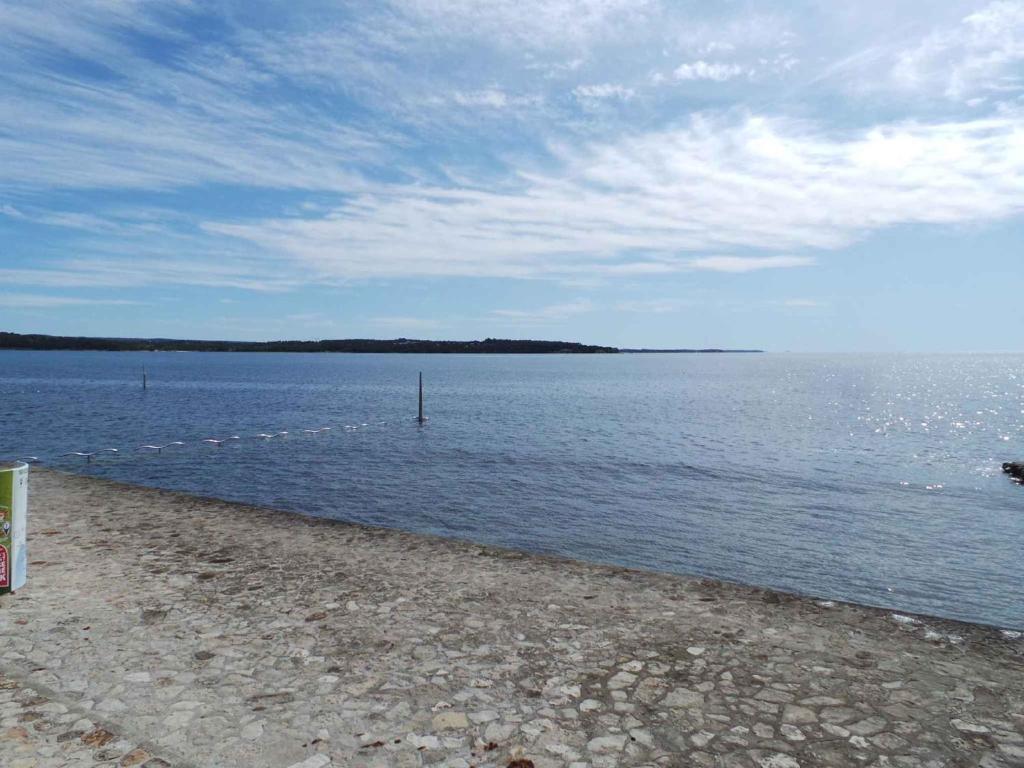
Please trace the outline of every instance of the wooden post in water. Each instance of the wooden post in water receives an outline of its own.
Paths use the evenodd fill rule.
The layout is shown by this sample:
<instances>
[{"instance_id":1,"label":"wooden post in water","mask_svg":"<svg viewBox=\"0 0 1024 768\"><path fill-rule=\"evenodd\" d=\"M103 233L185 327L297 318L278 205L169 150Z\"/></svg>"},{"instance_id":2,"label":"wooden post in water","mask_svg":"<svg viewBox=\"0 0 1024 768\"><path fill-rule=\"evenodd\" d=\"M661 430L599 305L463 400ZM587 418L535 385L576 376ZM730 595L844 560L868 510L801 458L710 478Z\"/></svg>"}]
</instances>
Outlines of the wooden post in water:
<instances>
[{"instance_id":1,"label":"wooden post in water","mask_svg":"<svg viewBox=\"0 0 1024 768\"><path fill-rule=\"evenodd\" d=\"M419 387L418 410L417 422L421 424L425 422L423 403L423 381L422 372L419 372Z\"/></svg>"},{"instance_id":2,"label":"wooden post in water","mask_svg":"<svg viewBox=\"0 0 1024 768\"><path fill-rule=\"evenodd\" d=\"M142 387L145 391L148 387L148 381L146 369L147 368L143 367L142 372Z\"/></svg>"}]
</instances>

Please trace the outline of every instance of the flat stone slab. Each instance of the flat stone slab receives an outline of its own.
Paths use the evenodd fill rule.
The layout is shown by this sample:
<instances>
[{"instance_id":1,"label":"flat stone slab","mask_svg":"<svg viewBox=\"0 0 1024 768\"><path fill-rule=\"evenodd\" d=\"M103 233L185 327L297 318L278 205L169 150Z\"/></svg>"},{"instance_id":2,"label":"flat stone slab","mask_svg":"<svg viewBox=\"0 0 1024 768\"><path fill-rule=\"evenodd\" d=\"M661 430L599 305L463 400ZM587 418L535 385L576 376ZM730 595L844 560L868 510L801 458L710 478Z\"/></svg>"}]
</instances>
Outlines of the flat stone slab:
<instances>
[{"instance_id":1,"label":"flat stone slab","mask_svg":"<svg viewBox=\"0 0 1024 768\"><path fill-rule=\"evenodd\" d=\"M593 565L393 531L344 524L33 468L31 477L29 584L0 602L0 764L6 768L87 766L324 768L330 766L550 767L687 766L730 768L1024 766L1024 641L1012 632L803 598L718 582Z\"/></svg>"}]
</instances>

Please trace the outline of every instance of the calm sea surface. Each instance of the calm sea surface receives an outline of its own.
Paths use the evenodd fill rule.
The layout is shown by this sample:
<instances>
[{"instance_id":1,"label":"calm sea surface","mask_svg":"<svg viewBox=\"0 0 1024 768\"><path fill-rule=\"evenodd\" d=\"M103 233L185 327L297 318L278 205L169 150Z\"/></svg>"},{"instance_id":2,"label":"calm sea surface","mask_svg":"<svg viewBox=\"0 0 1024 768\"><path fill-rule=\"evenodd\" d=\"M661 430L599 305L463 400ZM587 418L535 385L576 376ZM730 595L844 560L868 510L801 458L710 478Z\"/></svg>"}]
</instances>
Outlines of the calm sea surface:
<instances>
[{"instance_id":1,"label":"calm sea surface","mask_svg":"<svg viewBox=\"0 0 1024 768\"><path fill-rule=\"evenodd\" d=\"M1024 356L611 355L607 356L457 356L34 352L0 351L0 457L39 456L45 464L141 484L199 493L318 515L643 568L709 576L821 596L1019 628L1024 627L1024 491L1000 473L1000 461L1024 457ZM428 425L416 426L416 373L424 371ZM118 447L90 464L61 452ZM157 455L136 450L137 445L185 441ZM217 448L199 440L233 436L244 438ZM148 392L139 383L143 364L150 374ZM283 432L288 435L258 440L255 434ZM312 436L303 429L333 428Z\"/></svg>"}]
</instances>

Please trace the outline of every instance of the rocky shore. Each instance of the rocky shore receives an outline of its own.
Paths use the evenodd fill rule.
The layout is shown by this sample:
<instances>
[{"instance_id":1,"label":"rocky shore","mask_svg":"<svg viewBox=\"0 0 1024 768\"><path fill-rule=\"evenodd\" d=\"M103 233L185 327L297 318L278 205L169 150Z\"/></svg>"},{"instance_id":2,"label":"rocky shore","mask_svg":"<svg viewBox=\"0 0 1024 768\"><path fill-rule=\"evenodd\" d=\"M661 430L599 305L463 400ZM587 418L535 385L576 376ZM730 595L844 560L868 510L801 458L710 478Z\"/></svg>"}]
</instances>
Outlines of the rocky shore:
<instances>
[{"instance_id":1,"label":"rocky shore","mask_svg":"<svg viewBox=\"0 0 1024 768\"><path fill-rule=\"evenodd\" d=\"M387 530L372 529L36 469L31 473L29 585L0 601L0 765L9 768L87 766L323 768L329 766L551 767L689 766L726 768L1024 766L1024 641L1017 633L791 596L722 583L565 561Z\"/></svg>"}]
</instances>

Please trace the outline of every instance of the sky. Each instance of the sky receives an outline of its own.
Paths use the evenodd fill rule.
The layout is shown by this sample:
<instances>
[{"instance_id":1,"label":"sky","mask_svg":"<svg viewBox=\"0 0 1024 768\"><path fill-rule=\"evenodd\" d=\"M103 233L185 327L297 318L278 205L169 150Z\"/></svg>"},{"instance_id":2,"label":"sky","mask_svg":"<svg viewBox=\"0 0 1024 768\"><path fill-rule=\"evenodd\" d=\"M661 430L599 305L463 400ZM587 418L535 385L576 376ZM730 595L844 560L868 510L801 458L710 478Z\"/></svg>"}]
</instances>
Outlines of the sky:
<instances>
[{"instance_id":1,"label":"sky","mask_svg":"<svg viewBox=\"0 0 1024 768\"><path fill-rule=\"evenodd\" d=\"M635 347L757 347L777 351L1024 351L1024 1L894 0L769 2L658 0L397 0L271 3L258 0L0 0L0 330L59 334L220 339L421 338L546 338Z\"/></svg>"}]
</instances>

